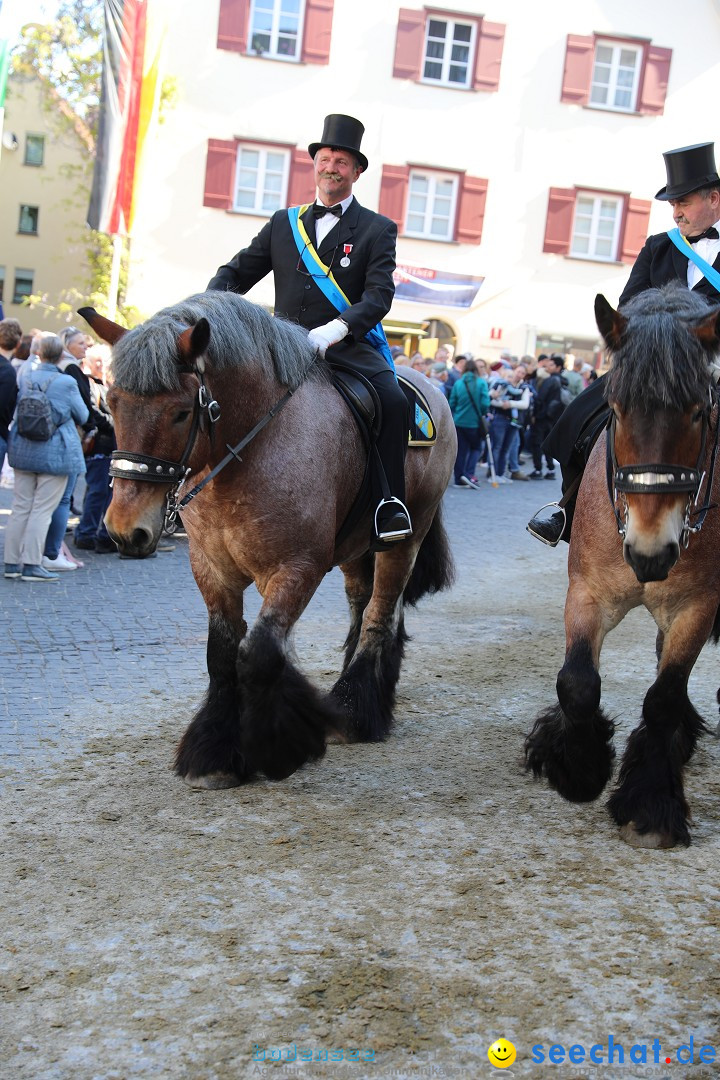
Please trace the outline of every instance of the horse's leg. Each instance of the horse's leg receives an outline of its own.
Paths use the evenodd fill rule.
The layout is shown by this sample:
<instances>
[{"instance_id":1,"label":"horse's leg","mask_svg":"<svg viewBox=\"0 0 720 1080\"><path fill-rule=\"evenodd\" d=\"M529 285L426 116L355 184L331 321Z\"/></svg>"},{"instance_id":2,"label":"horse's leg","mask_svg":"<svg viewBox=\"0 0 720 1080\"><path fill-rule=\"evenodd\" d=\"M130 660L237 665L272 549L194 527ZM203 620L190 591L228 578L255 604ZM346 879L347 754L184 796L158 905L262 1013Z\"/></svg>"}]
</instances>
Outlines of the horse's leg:
<instances>
[{"instance_id":1,"label":"horse's leg","mask_svg":"<svg viewBox=\"0 0 720 1080\"><path fill-rule=\"evenodd\" d=\"M184 734L176 753L175 770L191 787L213 789L237 786L247 777L247 770L239 745L237 676L236 669L238 646L247 629L243 616L243 594L226 591L216 595L212 601L208 600L209 620L207 651L207 663L210 682L204 701Z\"/></svg>"},{"instance_id":2,"label":"horse's leg","mask_svg":"<svg viewBox=\"0 0 720 1080\"><path fill-rule=\"evenodd\" d=\"M595 600L583 580L575 579L569 587L565 606L566 648L565 662L558 675L556 685L559 704L538 716L525 742L526 767L538 777L544 775L550 785L569 801L578 802L591 801L598 797L610 778L614 756L612 741L615 726L600 707L601 681L598 670L600 654L605 635L621 620L622 612L604 610Z\"/></svg>"},{"instance_id":3,"label":"horse's leg","mask_svg":"<svg viewBox=\"0 0 720 1080\"><path fill-rule=\"evenodd\" d=\"M344 652L343 672L347 669L356 651L360 635L363 615L373 593L374 559L369 552L359 558L348 563L342 564L340 568L344 576L346 596L349 604L351 621L347 636L343 646Z\"/></svg>"},{"instance_id":4,"label":"horse's leg","mask_svg":"<svg viewBox=\"0 0 720 1080\"><path fill-rule=\"evenodd\" d=\"M697 658L711 631L715 612L695 606L682 610L665 630L663 647L657 678L647 692L643 705L643 720L630 736L622 762L617 786L608 803L610 813L621 829L622 838L635 847L664 848L690 843L688 825L690 815L683 788L682 769L694 751L698 736L707 728L690 702L687 692L688 679Z\"/></svg>"},{"instance_id":5,"label":"horse's leg","mask_svg":"<svg viewBox=\"0 0 720 1080\"><path fill-rule=\"evenodd\" d=\"M289 634L323 577L326 567L317 560L311 565L283 566L261 585L263 604L253 628L240 644L237 659L238 691L240 704L239 745L248 775L260 771L273 780L286 778L306 762L324 756L327 731L341 729L344 721L342 711L332 698L317 691L292 663Z\"/></svg>"},{"instance_id":6,"label":"horse's leg","mask_svg":"<svg viewBox=\"0 0 720 1080\"><path fill-rule=\"evenodd\" d=\"M404 627L403 608L403 593L416 559L419 543L415 536L411 540L400 542L395 548L376 555L372 593L364 608L355 650L347 659L343 673L331 692L344 708L346 720L343 730L352 741L384 741L392 724L395 692L407 637Z\"/></svg>"}]
</instances>

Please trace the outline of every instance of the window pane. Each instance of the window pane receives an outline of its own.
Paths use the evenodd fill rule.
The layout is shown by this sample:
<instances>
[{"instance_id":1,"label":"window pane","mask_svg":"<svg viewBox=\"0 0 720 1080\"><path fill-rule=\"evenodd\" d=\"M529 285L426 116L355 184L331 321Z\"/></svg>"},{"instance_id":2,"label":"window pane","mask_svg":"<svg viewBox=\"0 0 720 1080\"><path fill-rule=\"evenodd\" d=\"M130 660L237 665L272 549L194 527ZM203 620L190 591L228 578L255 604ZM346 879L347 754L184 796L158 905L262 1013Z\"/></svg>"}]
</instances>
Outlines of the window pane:
<instances>
[{"instance_id":1,"label":"window pane","mask_svg":"<svg viewBox=\"0 0 720 1080\"><path fill-rule=\"evenodd\" d=\"M431 232L433 236L447 237L448 233L448 219L432 218Z\"/></svg>"},{"instance_id":2,"label":"window pane","mask_svg":"<svg viewBox=\"0 0 720 1080\"><path fill-rule=\"evenodd\" d=\"M5 268L0 266L0 303L4 297L5 273Z\"/></svg>"},{"instance_id":3,"label":"window pane","mask_svg":"<svg viewBox=\"0 0 720 1080\"><path fill-rule=\"evenodd\" d=\"M457 42L470 42L471 38L471 26L466 24L455 24L454 39Z\"/></svg>"},{"instance_id":4,"label":"window pane","mask_svg":"<svg viewBox=\"0 0 720 1080\"><path fill-rule=\"evenodd\" d=\"M440 64L434 63L426 62L423 73L425 78L432 79L441 79L442 75L442 68Z\"/></svg>"},{"instance_id":5,"label":"window pane","mask_svg":"<svg viewBox=\"0 0 720 1080\"><path fill-rule=\"evenodd\" d=\"M429 186L429 179L423 176L415 175L411 178L410 187L411 191L427 193Z\"/></svg>"},{"instance_id":6,"label":"window pane","mask_svg":"<svg viewBox=\"0 0 720 1080\"><path fill-rule=\"evenodd\" d=\"M426 57L429 59L435 59L442 60L444 53L444 42L429 41L427 46Z\"/></svg>"},{"instance_id":7,"label":"window pane","mask_svg":"<svg viewBox=\"0 0 720 1080\"><path fill-rule=\"evenodd\" d=\"M447 29L447 23L432 19L429 22L428 33L429 37L440 38L444 40Z\"/></svg>"},{"instance_id":8,"label":"window pane","mask_svg":"<svg viewBox=\"0 0 720 1080\"><path fill-rule=\"evenodd\" d=\"M42 166L44 159L44 136L36 135L26 135L25 161L25 165Z\"/></svg>"},{"instance_id":9,"label":"window pane","mask_svg":"<svg viewBox=\"0 0 720 1080\"><path fill-rule=\"evenodd\" d=\"M20 207L19 231L23 233L29 233L33 234L37 233L38 223L38 217L39 211L37 207L24 205Z\"/></svg>"},{"instance_id":10,"label":"window pane","mask_svg":"<svg viewBox=\"0 0 720 1080\"><path fill-rule=\"evenodd\" d=\"M596 48L596 59L598 63L610 65L612 61L613 49L609 46L599 44Z\"/></svg>"},{"instance_id":11,"label":"window pane","mask_svg":"<svg viewBox=\"0 0 720 1080\"><path fill-rule=\"evenodd\" d=\"M14 288L13 303L21 303L23 298L32 294L33 288L33 278L34 276L32 271L16 271Z\"/></svg>"},{"instance_id":12,"label":"window pane","mask_svg":"<svg viewBox=\"0 0 720 1080\"><path fill-rule=\"evenodd\" d=\"M423 231L424 221L424 216L410 213L407 219L407 232L421 233Z\"/></svg>"}]
</instances>

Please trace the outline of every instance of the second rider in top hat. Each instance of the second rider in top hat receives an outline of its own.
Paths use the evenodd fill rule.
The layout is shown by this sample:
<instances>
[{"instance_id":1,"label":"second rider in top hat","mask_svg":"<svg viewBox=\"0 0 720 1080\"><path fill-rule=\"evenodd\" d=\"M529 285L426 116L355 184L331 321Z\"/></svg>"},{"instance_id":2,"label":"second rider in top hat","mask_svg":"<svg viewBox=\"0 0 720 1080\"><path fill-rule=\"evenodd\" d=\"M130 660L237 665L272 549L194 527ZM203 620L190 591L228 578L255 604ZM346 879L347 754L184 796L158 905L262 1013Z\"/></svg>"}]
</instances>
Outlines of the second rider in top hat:
<instances>
[{"instance_id":1,"label":"second rider in top hat","mask_svg":"<svg viewBox=\"0 0 720 1080\"><path fill-rule=\"evenodd\" d=\"M358 120L340 113L327 115L321 139L307 148L314 161L317 198L292 225L292 210L278 210L249 245L218 269L207 288L245 292L272 271L275 285L275 314L297 322L309 331L308 338L322 356L358 371L372 382L381 399L382 425L376 439L392 499L380 499L376 515L377 538L385 543L409 537L413 530L405 504L404 458L408 437L408 402L397 382L388 350L387 357L365 339L390 309L393 297L397 226L392 220L362 207L352 194L352 186L369 164L359 147L365 127ZM327 270L351 304L340 311L331 300ZM297 241L298 228L308 237L303 251ZM318 265L308 262L306 248L319 257Z\"/></svg>"},{"instance_id":2,"label":"second rider in top hat","mask_svg":"<svg viewBox=\"0 0 720 1080\"><path fill-rule=\"evenodd\" d=\"M708 142L668 151L663 154L668 182L656 195L656 199L670 203L675 223L687 245L716 270L720 271L720 180L714 160L714 143ZM658 233L648 238L635 263L619 301L620 308L634 296L650 288L657 288L676 280L706 297L709 303L719 303L720 293L694 262L678 248L667 233ZM579 452L576 448L590 431L594 438L602 426L600 422L605 405L603 378L576 398L566 409L544 443L543 449L561 463L564 492L583 473L588 449ZM541 511L526 526L533 536L554 547L562 539L569 542L574 502L574 496L563 511L559 509L545 517Z\"/></svg>"}]
</instances>

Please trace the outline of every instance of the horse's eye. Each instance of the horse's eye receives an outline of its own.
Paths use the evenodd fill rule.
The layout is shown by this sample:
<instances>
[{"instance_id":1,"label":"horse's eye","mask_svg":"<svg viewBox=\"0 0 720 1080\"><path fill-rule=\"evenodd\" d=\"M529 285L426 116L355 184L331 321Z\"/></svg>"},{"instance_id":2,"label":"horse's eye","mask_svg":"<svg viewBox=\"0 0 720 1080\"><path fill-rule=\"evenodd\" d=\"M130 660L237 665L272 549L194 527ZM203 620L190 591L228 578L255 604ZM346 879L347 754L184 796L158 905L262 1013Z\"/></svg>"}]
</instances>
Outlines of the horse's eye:
<instances>
[{"instance_id":1,"label":"horse's eye","mask_svg":"<svg viewBox=\"0 0 720 1080\"><path fill-rule=\"evenodd\" d=\"M699 422L702 418L704 414L704 409L698 409L693 415L692 420L695 424Z\"/></svg>"},{"instance_id":2,"label":"horse's eye","mask_svg":"<svg viewBox=\"0 0 720 1080\"><path fill-rule=\"evenodd\" d=\"M178 413L173 422L174 424L178 424L182 423L187 419L190 414L189 410L185 410Z\"/></svg>"}]
</instances>

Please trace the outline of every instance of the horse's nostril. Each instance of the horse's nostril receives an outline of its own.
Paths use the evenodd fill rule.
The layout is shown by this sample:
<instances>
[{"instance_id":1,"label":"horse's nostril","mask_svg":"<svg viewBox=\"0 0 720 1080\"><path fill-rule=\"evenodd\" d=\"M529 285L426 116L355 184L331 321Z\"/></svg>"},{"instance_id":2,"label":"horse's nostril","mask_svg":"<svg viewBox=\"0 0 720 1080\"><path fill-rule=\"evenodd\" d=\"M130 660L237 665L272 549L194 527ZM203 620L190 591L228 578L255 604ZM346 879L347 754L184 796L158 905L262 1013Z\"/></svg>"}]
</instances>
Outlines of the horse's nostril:
<instances>
[{"instance_id":1,"label":"horse's nostril","mask_svg":"<svg viewBox=\"0 0 720 1080\"><path fill-rule=\"evenodd\" d=\"M152 541L152 535L148 530L141 528L137 528L133 530L131 538L131 546L136 550L141 550L149 545Z\"/></svg>"}]
</instances>

